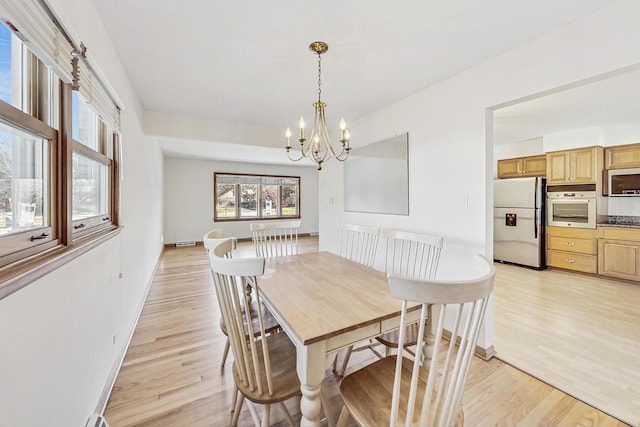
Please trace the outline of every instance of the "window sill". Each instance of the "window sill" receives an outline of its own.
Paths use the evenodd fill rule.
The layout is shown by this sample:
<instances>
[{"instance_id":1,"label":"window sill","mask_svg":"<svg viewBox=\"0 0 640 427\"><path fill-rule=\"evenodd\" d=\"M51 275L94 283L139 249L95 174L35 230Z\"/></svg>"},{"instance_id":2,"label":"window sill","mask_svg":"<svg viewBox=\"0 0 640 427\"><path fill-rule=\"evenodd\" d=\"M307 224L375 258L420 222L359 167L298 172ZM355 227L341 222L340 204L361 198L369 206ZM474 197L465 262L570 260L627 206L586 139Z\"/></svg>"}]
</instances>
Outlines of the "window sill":
<instances>
[{"instance_id":1,"label":"window sill","mask_svg":"<svg viewBox=\"0 0 640 427\"><path fill-rule=\"evenodd\" d=\"M108 229L80 239L72 245L68 246L59 246L46 252L35 255L29 259L14 264L8 265L0 269L0 274L3 278L0 282L0 300L8 296L80 256L110 239L119 235L122 227L115 226Z\"/></svg>"}]
</instances>

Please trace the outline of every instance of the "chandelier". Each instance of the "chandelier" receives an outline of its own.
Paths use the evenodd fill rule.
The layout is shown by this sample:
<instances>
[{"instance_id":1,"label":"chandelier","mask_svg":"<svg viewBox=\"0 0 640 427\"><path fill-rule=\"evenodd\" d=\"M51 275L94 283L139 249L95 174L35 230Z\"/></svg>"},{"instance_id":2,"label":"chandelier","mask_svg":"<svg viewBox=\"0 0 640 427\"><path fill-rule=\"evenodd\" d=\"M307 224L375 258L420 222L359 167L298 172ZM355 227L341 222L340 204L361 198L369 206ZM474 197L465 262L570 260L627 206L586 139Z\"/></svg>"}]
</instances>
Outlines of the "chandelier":
<instances>
[{"instance_id":1,"label":"chandelier","mask_svg":"<svg viewBox=\"0 0 640 427\"><path fill-rule=\"evenodd\" d=\"M322 163L329 157L333 157L340 161L344 161L348 158L350 149L349 144L349 139L350 135L343 118L340 122L341 138L339 141L341 145L339 153L333 148L326 125L324 110L327 104L321 101L321 55L328 51L328 46L325 42L319 41L309 44L309 49L318 55L318 100L312 104L314 108L314 114L313 125L309 138L305 138L305 122L302 116L299 121L299 130L300 156L296 158L291 157L291 131L288 127L285 132L286 140L286 149L289 160L298 161L304 158L309 158L318 164L317 170L322 170Z\"/></svg>"}]
</instances>

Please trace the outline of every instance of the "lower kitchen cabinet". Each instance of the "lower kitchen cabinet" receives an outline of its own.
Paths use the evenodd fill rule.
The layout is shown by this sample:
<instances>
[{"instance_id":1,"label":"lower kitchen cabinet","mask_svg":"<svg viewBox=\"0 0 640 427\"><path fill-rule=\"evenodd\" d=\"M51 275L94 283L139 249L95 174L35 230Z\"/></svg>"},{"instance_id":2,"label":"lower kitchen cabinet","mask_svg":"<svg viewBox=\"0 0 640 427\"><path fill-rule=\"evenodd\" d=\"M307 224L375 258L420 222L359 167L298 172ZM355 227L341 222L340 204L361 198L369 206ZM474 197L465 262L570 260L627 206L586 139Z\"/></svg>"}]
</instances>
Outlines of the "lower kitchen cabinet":
<instances>
[{"instance_id":1,"label":"lower kitchen cabinet","mask_svg":"<svg viewBox=\"0 0 640 427\"><path fill-rule=\"evenodd\" d=\"M548 251L547 256L547 263L549 266L596 274L598 270L597 256L568 252L552 251Z\"/></svg>"},{"instance_id":2,"label":"lower kitchen cabinet","mask_svg":"<svg viewBox=\"0 0 640 427\"><path fill-rule=\"evenodd\" d=\"M601 228L602 238L599 239L599 258L598 273L607 276L625 279L636 280L640 280L640 230L636 229L607 227Z\"/></svg>"},{"instance_id":3,"label":"lower kitchen cabinet","mask_svg":"<svg viewBox=\"0 0 640 427\"><path fill-rule=\"evenodd\" d=\"M584 229L565 227L547 227L547 265L551 267L556 267L594 274L598 273L598 234L596 229Z\"/></svg>"}]
</instances>

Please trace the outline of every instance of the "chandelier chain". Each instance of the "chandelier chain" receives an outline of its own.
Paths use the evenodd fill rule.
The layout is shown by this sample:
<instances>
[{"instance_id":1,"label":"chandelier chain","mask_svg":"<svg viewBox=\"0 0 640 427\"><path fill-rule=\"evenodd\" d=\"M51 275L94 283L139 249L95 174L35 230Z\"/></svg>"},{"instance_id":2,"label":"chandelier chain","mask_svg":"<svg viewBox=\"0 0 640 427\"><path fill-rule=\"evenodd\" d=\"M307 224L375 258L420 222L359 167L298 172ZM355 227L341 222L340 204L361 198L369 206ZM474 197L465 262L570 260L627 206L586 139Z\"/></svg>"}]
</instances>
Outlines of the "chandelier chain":
<instances>
[{"instance_id":1,"label":"chandelier chain","mask_svg":"<svg viewBox=\"0 0 640 427\"><path fill-rule=\"evenodd\" d=\"M319 52L318 54L318 102L321 102L321 59L321 55Z\"/></svg>"}]
</instances>

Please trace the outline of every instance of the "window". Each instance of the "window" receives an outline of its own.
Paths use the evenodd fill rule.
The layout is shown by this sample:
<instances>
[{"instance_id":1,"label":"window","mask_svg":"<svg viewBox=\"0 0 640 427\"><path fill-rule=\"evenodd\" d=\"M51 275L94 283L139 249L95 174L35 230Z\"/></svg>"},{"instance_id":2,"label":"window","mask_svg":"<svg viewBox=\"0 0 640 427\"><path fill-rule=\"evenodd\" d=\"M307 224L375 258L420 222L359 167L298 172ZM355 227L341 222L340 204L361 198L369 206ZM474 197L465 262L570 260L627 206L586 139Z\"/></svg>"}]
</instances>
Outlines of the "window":
<instances>
[{"instance_id":1,"label":"window","mask_svg":"<svg viewBox=\"0 0 640 427\"><path fill-rule=\"evenodd\" d=\"M60 82L44 64L30 51L4 25L0 26L0 124L0 267L58 245L59 233L55 203L58 181L54 172L59 166L57 156L59 131L53 126L58 114L53 98L59 93L51 89Z\"/></svg>"},{"instance_id":2,"label":"window","mask_svg":"<svg viewBox=\"0 0 640 427\"><path fill-rule=\"evenodd\" d=\"M81 93L74 90L71 97L73 153L72 158L72 213L73 231L75 235L82 235L112 224L111 206L109 202L111 198L110 186L111 182L109 178L113 164L113 160L110 156L114 153L114 146L113 132L108 130L107 126L89 104Z\"/></svg>"},{"instance_id":3,"label":"window","mask_svg":"<svg viewBox=\"0 0 640 427\"><path fill-rule=\"evenodd\" d=\"M27 258L33 268L38 268L39 254L59 249L62 255L67 246L81 247L97 241L109 231L117 229L118 195L119 111L95 78L88 77L85 90L74 79L80 71L72 67L71 48L52 23L46 28L37 24L38 31L27 38L15 23L3 18L0 22L0 274L8 278ZM35 20L49 20L48 15L41 10L42 15L18 13L17 9L41 7L36 4L10 2L9 9L16 7L16 16ZM49 33L45 47L28 44ZM0 298L6 295L0 282ZM88 76L91 69L84 69L81 74Z\"/></svg>"},{"instance_id":4,"label":"window","mask_svg":"<svg viewBox=\"0 0 640 427\"><path fill-rule=\"evenodd\" d=\"M299 196L300 182L300 177L293 177L246 175L227 173L214 173L214 203L215 207L214 216L214 221L269 219L300 218L300 200Z\"/></svg>"}]
</instances>

